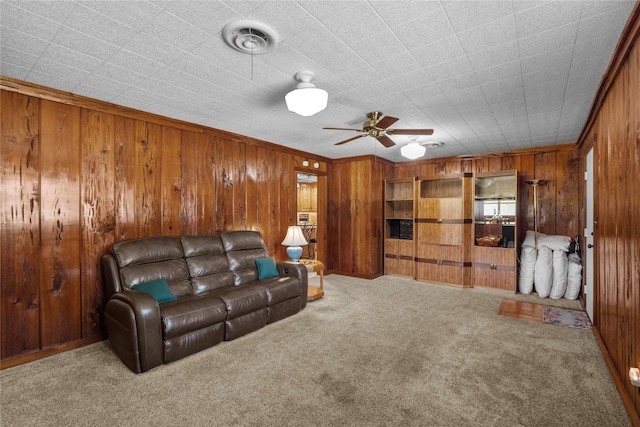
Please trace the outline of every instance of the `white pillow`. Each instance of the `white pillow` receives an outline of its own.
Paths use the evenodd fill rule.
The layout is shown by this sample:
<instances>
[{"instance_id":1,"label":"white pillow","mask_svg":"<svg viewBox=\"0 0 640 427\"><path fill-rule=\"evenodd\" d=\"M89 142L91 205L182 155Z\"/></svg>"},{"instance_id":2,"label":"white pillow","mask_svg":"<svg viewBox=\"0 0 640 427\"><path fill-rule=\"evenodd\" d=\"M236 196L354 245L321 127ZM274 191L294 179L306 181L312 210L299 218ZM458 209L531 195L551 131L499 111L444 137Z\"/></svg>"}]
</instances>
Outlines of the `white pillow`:
<instances>
[{"instance_id":1,"label":"white pillow","mask_svg":"<svg viewBox=\"0 0 640 427\"><path fill-rule=\"evenodd\" d=\"M552 250L562 250L568 253L571 242L571 238L567 236L555 235L547 235L543 233L538 232L538 248L545 246ZM531 230L528 230L523 241L522 246L533 247L535 248L535 231Z\"/></svg>"},{"instance_id":2,"label":"white pillow","mask_svg":"<svg viewBox=\"0 0 640 427\"><path fill-rule=\"evenodd\" d=\"M535 290L536 290L540 298L545 298L549 296L551 290L553 278L553 253L551 249L547 247L541 247L539 250L535 266L534 279Z\"/></svg>"},{"instance_id":3,"label":"white pillow","mask_svg":"<svg viewBox=\"0 0 640 427\"><path fill-rule=\"evenodd\" d=\"M553 281L549 297L553 299L559 299L564 296L567 286L568 259L566 251L558 250L553 250Z\"/></svg>"},{"instance_id":4,"label":"white pillow","mask_svg":"<svg viewBox=\"0 0 640 427\"><path fill-rule=\"evenodd\" d=\"M536 260L536 252L533 247L523 246L521 249L520 270L518 288L520 293L525 294L529 294L533 291L534 283L534 276Z\"/></svg>"},{"instance_id":5,"label":"white pillow","mask_svg":"<svg viewBox=\"0 0 640 427\"><path fill-rule=\"evenodd\" d=\"M564 297L573 300L577 298L579 294L582 283L582 279L581 275L582 271L582 266L580 257L577 254L573 253L568 256L568 269L567 286Z\"/></svg>"}]
</instances>

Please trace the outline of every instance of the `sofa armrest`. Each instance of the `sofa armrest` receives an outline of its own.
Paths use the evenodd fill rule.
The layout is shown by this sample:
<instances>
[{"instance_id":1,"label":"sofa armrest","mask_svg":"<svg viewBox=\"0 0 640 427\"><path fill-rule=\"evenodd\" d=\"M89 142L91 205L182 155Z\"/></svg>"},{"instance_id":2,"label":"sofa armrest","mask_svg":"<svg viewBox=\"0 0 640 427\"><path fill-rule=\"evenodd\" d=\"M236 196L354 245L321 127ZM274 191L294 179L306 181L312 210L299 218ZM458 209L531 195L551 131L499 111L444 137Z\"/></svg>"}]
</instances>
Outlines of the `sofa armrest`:
<instances>
[{"instance_id":1,"label":"sofa armrest","mask_svg":"<svg viewBox=\"0 0 640 427\"><path fill-rule=\"evenodd\" d=\"M105 321L109 339L116 353L125 364L133 371L137 373L146 371L163 363L163 350L161 317L158 302L154 297L147 293L139 291L124 291L115 293L108 302L105 308Z\"/></svg>"},{"instance_id":2,"label":"sofa armrest","mask_svg":"<svg viewBox=\"0 0 640 427\"><path fill-rule=\"evenodd\" d=\"M122 290L119 273L119 269L115 258L110 254L105 254L102 258L102 264L105 283L106 293L106 298L110 299L113 295Z\"/></svg>"},{"instance_id":3,"label":"sofa armrest","mask_svg":"<svg viewBox=\"0 0 640 427\"><path fill-rule=\"evenodd\" d=\"M276 265L279 272L281 276L290 276L297 277L300 281L302 289L301 290L301 304L300 309L305 308L307 304L308 282L308 275L307 268L303 264L291 262L280 262L276 264Z\"/></svg>"}]
</instances>

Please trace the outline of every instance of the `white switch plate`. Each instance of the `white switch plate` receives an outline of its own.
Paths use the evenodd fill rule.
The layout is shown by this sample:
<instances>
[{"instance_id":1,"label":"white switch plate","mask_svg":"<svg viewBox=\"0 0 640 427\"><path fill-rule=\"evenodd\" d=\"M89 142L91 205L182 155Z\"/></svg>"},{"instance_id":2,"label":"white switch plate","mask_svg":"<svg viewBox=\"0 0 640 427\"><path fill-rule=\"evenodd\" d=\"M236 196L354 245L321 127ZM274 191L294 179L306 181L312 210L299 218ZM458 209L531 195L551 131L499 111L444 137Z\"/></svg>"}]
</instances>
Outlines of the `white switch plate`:
<instances>
[{"instance_id":1,"label":"white switch plate","mask_svg":"<svg viewBox=\"0 0 640 427\"><path fill-rule=\"evenodd\" d=\"M640 387L640 370L639 368L635 368L631 367L629 371L629 377L633 386L637 387Z\"/></svg>"}]
</instances>

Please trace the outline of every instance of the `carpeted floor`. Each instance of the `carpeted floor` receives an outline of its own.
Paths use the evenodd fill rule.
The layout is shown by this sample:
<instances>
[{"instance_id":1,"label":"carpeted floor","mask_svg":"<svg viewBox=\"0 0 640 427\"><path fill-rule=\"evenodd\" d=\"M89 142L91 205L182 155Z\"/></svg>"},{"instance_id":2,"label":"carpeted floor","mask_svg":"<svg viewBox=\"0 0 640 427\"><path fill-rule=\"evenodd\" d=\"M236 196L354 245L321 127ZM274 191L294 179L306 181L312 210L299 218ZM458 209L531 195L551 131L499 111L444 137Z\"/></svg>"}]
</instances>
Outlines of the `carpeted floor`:
<instances>
[{"instance_id":1,"label":"carpeted floor","mask_svg":"<svg viewBox=\"0 0 640 427\"><path fill-rule=\"evenodd\" d=\"M631 425L592 332L496 315L503 297L542 301L538 298L473 289L450 288L386 276L371 281L332 275L325 277L325 297L309 304L304 311L232 342L226 342L192 356L138 375L131 373L111 351L106 341L0 372L1 426L132 426L143 425L166 426L311 426L627 426ZM558 304L577 309L576 302L560 300Z\"/></svg>"}]
</instances>

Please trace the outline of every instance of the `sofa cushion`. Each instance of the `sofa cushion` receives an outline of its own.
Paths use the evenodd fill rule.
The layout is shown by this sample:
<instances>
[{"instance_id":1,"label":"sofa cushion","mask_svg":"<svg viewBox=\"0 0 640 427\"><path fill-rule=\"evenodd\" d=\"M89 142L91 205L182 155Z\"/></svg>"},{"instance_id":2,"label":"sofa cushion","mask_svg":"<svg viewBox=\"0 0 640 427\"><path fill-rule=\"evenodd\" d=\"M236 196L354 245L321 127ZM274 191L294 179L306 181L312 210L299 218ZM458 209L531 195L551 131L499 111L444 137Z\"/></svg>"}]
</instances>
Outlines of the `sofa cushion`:
<instances>
[{"instance_id":1,"label":"sofa cushion","mask_svg":"<svg viewBox=\"0 0 640 427\"><path fill-rule=\"evenodd\" d=\"M256 282L255 283L214 291L214 295L223 300L226 306L227 314L227 319L236 318L249 313L268 307L268 299L266 291L263 286Z\"/></svg>"},{"instance_id":2,"label":"sofa cushion","mask_svg":"<svg viewBox=\"0 0 640 427\"><path fill-rule=\"evenodd\" d=\"M185 257L193 257L208 254L224 254L224 247L221 239L219 235L207 235L203 236L183 236L180 238Z\"/></svg>"},{"instance_id":3,"label":"sofa cushion","mask_svg":"<svg viewBox=\"0 0 640 427\"><path fill-rule=\"evenodd\" d=\"M256 265L258 269L258 279L261 280L273 277L280 276L276 266L275 259L272 257L269 258L259 258L255 260Z\"/></svg>"},{"instance_id":4,"label":"sofa cushion","mask_svg":"<svg viewBox=\"0 0 640 427\"><path fill-rule=\"evenodd\" d=\"M154 297L158 302L158 303L162 303L175 300L176 296L172 293L165 278L161 278L150 282L146 282L134 285L131 289L142 291L148 293Z\"/></svg>"},{"instance_id":5,"label":"sofa cushion","mask_svg":"<svg viewBox=\"0 0 640 427\"><path fill-rule=\"evenodd\" d=\"M168 340L178 336L210 326L224 321L227 315L226 307L222 300L216 296L211 294L184 297L161 305L160 310L164 335L163 339Z\"/></svg>"},{"instance_id":6,"label":"sofa cushion","mask_svg":"<svg viewBox=\"0 0 640 427\"><path fill-rule=\"evenodd\" d=\"M164 278L166 279L172 292L178 297L191 294L193 293L189 279L189 272L185 258L176 259L146 264L135 265L126 267L120 269L120 273L121 285L124 290L130 290L134 285L159 279Z\"/></svg>"},{"instance_id":7,"label":"sofa cushion","mask_svg":"<svg viewBox=\"0 0 640 427\"><path fill-rule=\"evenodd\" d=\"M258 270L255 261L255 259L268 257L268 253L265 246L260 233L256 231L234 231L222 233L221 238L226 252L226 256L229 264L229 269L233 272L235 285L238 285L252 282L258 279Z\"/></svg>"},{"instance_id":8,"label":"sofa cushion","mask_svg":"<svg viewBox=\"0 0 640 427\"><path fill-rule=\"evenodd\" d=\"M120 268L142 264L159 262L183 257L183 250L179 237L174 237L167 236L163 237L153 237L130 240L116 243L111 247L111 253L115 258Z\"/></svg>"},{"instance_id":9,"label":"sofa cushion","mask_svg":"<svg viewBox=\"0 0 640 427\"><path fill-rule=\"evenodd\" d=\"M299 297L301 293L301 286L299 280L296 278L290 276L288 277L275 277L263 280L260 282L267 294L268 305L272 306L281 302L294 298Z\"/></svg>"}]
</instances>

